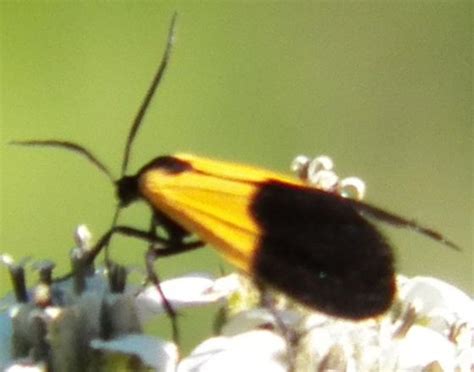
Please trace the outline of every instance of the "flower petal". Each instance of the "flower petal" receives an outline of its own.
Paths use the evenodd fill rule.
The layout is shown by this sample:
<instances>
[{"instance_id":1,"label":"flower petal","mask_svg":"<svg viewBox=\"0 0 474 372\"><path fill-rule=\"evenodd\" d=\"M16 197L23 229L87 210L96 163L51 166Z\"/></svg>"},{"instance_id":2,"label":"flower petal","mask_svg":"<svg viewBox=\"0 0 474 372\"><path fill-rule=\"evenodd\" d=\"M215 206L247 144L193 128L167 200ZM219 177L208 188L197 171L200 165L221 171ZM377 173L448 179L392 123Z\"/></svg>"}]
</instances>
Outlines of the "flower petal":
<instances>
[{"instance_id":1,"label":"flower petal","mask_svg":"<svg viewBox=\"0 0 474 372\"><path fill-rule=\"evenodd\" d=\"M229 372L254 371L277 372L287 372L287 366L285 362L286 354L286 344L283 338L274 332L266 330L255 330L230 337L217 337L206 340L201 344L186 358L182 360L178 367L178 372L220 372L224 371Z\"/></svg>"},{"instance_id":2,"label":"flower petal","mask_svg":"<svg viewBox=\"0 0 474 372\"><path fill-rule=\"evenodd\" d=\"M160 286L168 302L176 309L205 305L223 300L238 288L238 281L232 276L228 276L220 278L216 280L207 274L198 273L196 274L191 274L162 282ZM150 317L165 312L162 297L154 285L150 285L139 293L136 298L136 303L140 317L143 322L147 321Z\"/></svg>"},{"instance_id":3,"label":"flower petal","mask_svg":"<svg viewBox=\"0 0 474 372\"><path fill-rule=\"evenodd\" d=\"M128 355L133 355L139 357L144 364L160 372L167 372L175 371L176 365L178 358L178 351L176 347L173 343L164 341L154 337L141 334L131 334L107 341L98 339L92 340L90 344L92 348L103 351Z\"/></svg>"}]
</instances>

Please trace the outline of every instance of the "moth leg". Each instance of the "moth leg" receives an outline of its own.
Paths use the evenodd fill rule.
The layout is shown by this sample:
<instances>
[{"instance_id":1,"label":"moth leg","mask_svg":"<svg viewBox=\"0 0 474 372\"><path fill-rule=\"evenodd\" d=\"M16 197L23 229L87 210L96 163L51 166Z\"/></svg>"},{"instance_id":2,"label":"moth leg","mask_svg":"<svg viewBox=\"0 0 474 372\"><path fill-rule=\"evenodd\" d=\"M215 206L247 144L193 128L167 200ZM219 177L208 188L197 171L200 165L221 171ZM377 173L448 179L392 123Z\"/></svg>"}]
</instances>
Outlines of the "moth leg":
<instances>
[{"instance_id":1,"label":"moth leg","mask_svg":"<svg viewBox=\"0 0 474 372\"><path fill-rule=\"evenodd\" d=\"M119 234L125 236L134 238L145 241L153 245L153 249L156 253L157 257L166 257L190 251L204 246L203 241L183 242L173 242L148 231L141 230L130 226L119 225L112 228L102 236L93 248L87 253L86 262L88 264L92 264L96 257L114 234Z\"/></svg>"},{"instance_id":2,"label":"moth leg","mask_svg":"<svg viewBox=\"0 0 474 372\"><path fill-rule=\"evenodd\" d=\"M154 285L162 298L164 307L166 312L170 318L172 325L172 333L174 342L179 346L179 332L177 322L177 314L165 296L160 285L160 281L159 277L154 269L154 262L160 257L166 257L175 255L197 249L205 245L203 241L183 242L185 235L179 230L175 230L166 224L161 225L161 220L158 216L154 216L151 221L149 230L146 231L127 226L121 225L115 226L103 235L92 249L88 252L83 261L85 265L91 265L97 256L108 243L113 235L117 234L142 240L148 242L149 246L145 256L145 262L148 281ZM169 235L168 239L158 236L156 230L158 226L163 226ZM73 274L72 274L60 279L63 280Z\"/></svg>"},{"instance_id":3,"label":"moth leg","mask_svg":"<svg viewBox=\"0 0 474 372\"><path fill-rule=\"evenodd\" d=\"M180 346L180 336L178 322L177 318L178 314L166 297L161 287L160 279L154 268L154 264L158 257L158 252L164 250L169 250L171 245L167 247L158 247L156 242L150 242L148 249L145 255L145 264L147 275L147 280L153 284L158 292L163 302L164 308L170 320L172 328L172 337L175 344ZM149 233L156 236L159 223L158 217L154 214L151 219ZM170 236L170 241L174 240Z\"/></svg>"},{"instance_id":4,"label":"moth leg","mask_svg":"<svg viewBox=\"0 0 474 372\"><path fill-rule=\"evenodd\" d=\"M172 337L175 344L179 347L180 343L180 336L178 322L178 314L166 297L160 285L160 279L154 267L154 263L158 258L182 253L202 247L204 243L200 241L189 243L184 243L184 238L189 234L179 226L163 216L158 214L154 213L151 220L149 231L150 236L154 236L158 237L157 233L157 229L160 225L168 233L168 239L164 242L160 240L150 242L145 258L145 262L148 280L155 286L163 302L164 308L170 319L172 328Z\"/></svg>"},{"instance_id":5,"label":"moth leg","mask_svg":"<svg viewBox=\"0 0 474 372\"><path fill-rule=\"evenodd\" d=\"M145 262L148 281L154 285L158 292L163 302L163 305L166 312L170 319L172 328L172 338L175 344L179 346L180 344L180 336L178 324L178 314L166 297L160 285L160 279L154 267L155 261L160 257L164 257L191 251L204 246L204 242L198 241L197 242L187 243L183 243L180 245L173 245L166 247L157 248L157 245L152 243L146 253L145 258Z\"/></svg>"},{"instance_id":6,"label":"moth leg","mask_svg":"<svg viewBox=\"0 0 474 372\"><path fill-rule=\"evenodd\" d=\"M89 265L93 263L96 257L109 242L111 238L114 234L118 234L146 241L152 243L160 243L165 244L166 240L157 236L147 231L140 230L129 226L118 225L113 227L102 236L91 250L89 250L85 259L85 263Z\"/></svg>"},{"instance_id":7,"label":"moth leg","mask_svg":"<svg viewBox=\"0 0 474 372\"><path fill-rule=\"evenodd\" d=\"M275 306L275 302L273 297L267 286L263 283L257 280L256 285L260 292L260 300L261 306L267 309L273 317L275 321L276 330L281 334L285 341L288 367L288 372L296 372L296 359L300 337L300 336L296 330L286 324Z\"/></svg>"}]
</instances>

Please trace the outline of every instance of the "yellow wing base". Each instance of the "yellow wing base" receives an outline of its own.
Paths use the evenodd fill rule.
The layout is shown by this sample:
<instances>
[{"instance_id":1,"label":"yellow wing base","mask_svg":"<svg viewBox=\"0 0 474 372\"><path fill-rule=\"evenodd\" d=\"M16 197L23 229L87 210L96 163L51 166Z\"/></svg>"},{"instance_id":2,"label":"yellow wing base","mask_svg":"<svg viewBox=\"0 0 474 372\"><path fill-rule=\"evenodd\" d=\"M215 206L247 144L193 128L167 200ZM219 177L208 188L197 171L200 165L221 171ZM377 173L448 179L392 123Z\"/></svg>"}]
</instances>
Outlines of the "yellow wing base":
<instances>
[{"instance_id":1,"label":"yellow wing base","mask_svg":"<svg viewBox=\"0 0 474 372\"><path fill-rule=\"evenodd\" d=\"M187 162L193 167L188 171L177 173L171 173L159 168L152 168L140 174L139 185L141 194L157 209L164 213L187 230L194 233L204 241L208 242L222 254L224 258L245 272L251 273L254 255L258 247L261 232L249 210L260 183L270 180L276 180L295 185L304 185L297 180L266 170L189 155L180 154L172 157Z\"/></svg>"}]
</instances>

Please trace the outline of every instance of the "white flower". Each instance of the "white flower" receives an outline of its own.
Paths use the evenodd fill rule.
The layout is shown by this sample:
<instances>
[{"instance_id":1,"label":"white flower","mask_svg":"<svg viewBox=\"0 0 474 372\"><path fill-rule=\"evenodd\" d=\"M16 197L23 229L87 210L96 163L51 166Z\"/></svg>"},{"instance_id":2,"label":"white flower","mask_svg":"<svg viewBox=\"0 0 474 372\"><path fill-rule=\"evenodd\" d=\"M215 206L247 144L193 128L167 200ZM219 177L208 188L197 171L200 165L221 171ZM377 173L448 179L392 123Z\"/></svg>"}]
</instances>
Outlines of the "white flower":
<instances>
[{"instance_id":1,"label":"white flower","mask_svg":"<svg viewBox=\"0 0 474 372\"><path fill-rule=\"evenodd\" d=\"M53 369L58 371L85 370L91 368L105 368L110 363L117 368L117 355L121 356L121 365L127 366L132 358L142 366L160 371L175 371L178 359L178 349L174 343L143 333L143 325L151 317L165 313L162 298L154 285L143 287L126 283L126 269L115 264L108 267L118 275L109 274L109 270L84 267L68 279L55 282L48 279L54 266L50 261L35 265L43 281L30 290L25 287L24 264L16 264L10 256L2 255L1 260L15 278L13 284L17 291L0 300L0 369L12 371L42 370ZM216 280L207 274L191 274L186 276L161 282L161 288L174 310L222 301L238 287L238 281L234 275ZM82 225L76 233L78 247L73 250L73 257L80 261L88 247L90 235ZM109 288L122 288L112 292ZM115 278L121 282L110 283Z\"/></svg>"},{"instance_id":2,"label":"white flower","mask_svg":"<svg viewBox=\"0 0 474 372\"><path fill-rule=\"evenodd\" d=\"M176 365L178 357L178 351L176 345L171 342L163 341L155 337L149 336L142 334L128 334L109 341L95 339L91 341L91 347L106 353L128 355L138 357L141 362L146 366L160 372L174 372L176 369Z\"/></svg>"},{"instance_id":3,"label":"white flower","mask_svg":"<svg viewBox=\"0 0 474 372\"><path fill-rule=\"evenodd\" d=\"M398 281L400 286L398 303L386 315L364 321L346 321L322 314L283 307L269 311L260 307L238 312L223 325L220 336L209 339L200 344L179 365L179 372L206 372L224 370L229 371L287 371L290 361L297 372L330 370L359 371L425 371L430 368L437 368L444 371L470 371L474 364L472 359L474 334L471 321L473 301L455 287L436 279L419 277L411 279L401 277ZM429 314L443 317L445 327L442 333L429 320ZM289 347L288 338L281 335L288 331L296 335L293 347ZM274 321L277 314L279 322Z\"/></svg>"},{"instance_id":4,"label":"white flower","mask_svg":"<svg viewBox=\"0 0 474 372\"><path fill-rule=\"evenodd\" d=\"M247 371L288 372L285 361L286 355L286 344L284 338L272 331L266 330L254 330L245 332L229 337L221 336L208 339L195 348L190 355L179 363L178 372L235 372Z\"/></svg>"},{"instance_id":5,"label":"white flower","mask_svg":"<svg viewBox=\"0 0 474 372\"><path fill-rule=\"evenodd\" d=\"M151 318L165 313L164 302L155 285L144 287L126 283L126 269L114 264L106 270L86 267L76 276L57 282L49 280L53 265L47 262L37 266L42 281L34 288L25 288L24 263L16 264L9 256L3 255L1 260L14 277L15 292L0 300L0 369L10 371L71 370L73 365L78 371L90 368L128 368L132 360L136 366L159 371L197 372L230 371L288 371L290 365L296 372L315 371L424 371L431 369L450 371L471 371L474 367L474 303L471 298L453 286L434 278L418 277L411 279L401 276L397 277L398 297L390 311L376 318L358 322L342 320L304 308L282 297L273 297L272 309L260 307L259 293L249 280L236 274L217 279L207 274L198 273L163 281L160 287L174 310L218 302L227 308L221 323L220 335L203 341L179 363L179 349L173 342L143 332L143 325ZM82 226L77 236L79 247L74 251L79 260L91 237ZM121 281L111 285L111 278ZM109 287L121 289L112 292ZM114 269L119 275L110 274Z\"/></svg>"},{"instance_id":6,"label":"white flower","mask_svg":"<svg viewBox=\"0 0 474 372\"><path fill-rule=\"evenodd\" d=\"M225 300L229 295L238 289L239 282L236 275L231 275L217 279L207 274L199 273L195 273L162 282L160 286L167 300L174 309L200 306ZM149 318L165 312L163 303L163 299L154 285L149 285L138 293L135 300L141 321L145 323Z\"/></svg>"}]
</instances>

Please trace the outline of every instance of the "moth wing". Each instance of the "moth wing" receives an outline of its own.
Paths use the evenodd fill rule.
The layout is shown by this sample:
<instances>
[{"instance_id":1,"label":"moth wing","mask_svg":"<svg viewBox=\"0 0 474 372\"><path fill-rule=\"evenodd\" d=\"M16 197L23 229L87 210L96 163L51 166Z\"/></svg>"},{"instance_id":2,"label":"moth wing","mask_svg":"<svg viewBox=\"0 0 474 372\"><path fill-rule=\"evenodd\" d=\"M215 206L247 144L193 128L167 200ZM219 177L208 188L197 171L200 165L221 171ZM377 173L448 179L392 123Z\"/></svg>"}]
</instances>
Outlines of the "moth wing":
<instances>
[{"instance_id":1,"label":"moth wing","mask_svg":"<svg viewBox=\"0 0 474 372\"><path fill-rule=\"evenodd\" d=\"M249 214L249 206L256 189L255 184L237 180L227 180L208 175L195 172L185 172L175 175L169 175L162 172L155 171L142 174L142 192L153 206L164 213L187 230L194 233L203 240L218 248L219 252L229 261L245 272L249 272L254 252L257 246L260 232L259 228Z\"/></svg>"}]
</instances>

